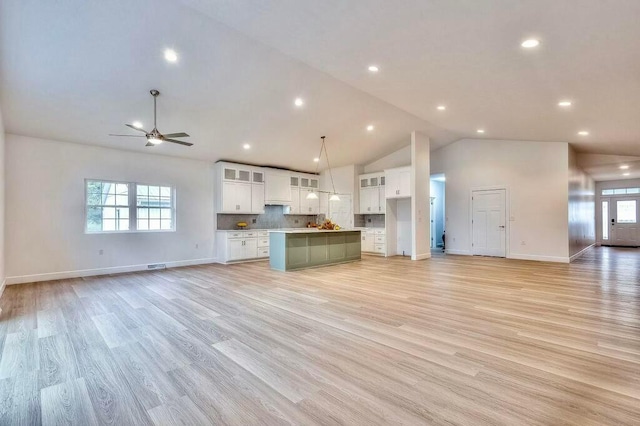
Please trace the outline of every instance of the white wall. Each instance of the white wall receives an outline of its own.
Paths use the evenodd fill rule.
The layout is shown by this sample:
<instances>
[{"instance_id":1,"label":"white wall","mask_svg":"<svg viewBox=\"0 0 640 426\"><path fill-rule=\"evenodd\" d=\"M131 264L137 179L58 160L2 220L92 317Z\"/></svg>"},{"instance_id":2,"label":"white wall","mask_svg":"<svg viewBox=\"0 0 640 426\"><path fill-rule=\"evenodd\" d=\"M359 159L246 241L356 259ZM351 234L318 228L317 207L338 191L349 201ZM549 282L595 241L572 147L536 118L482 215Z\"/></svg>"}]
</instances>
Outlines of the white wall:
<instances>
[{"instance_id":1,"label":"white wall","mask_svg":"<svg viewBox=\"0 0 640 426\"><path fill-rule=\"evenodd\" d=\"M444 173L446 177L446 213L447 253L471 254L470 190L496 186L508 188L508 233L507 248L508 258L569 262L568 235L568 143L563 143L463 139L431 153L431 174Z\"/></svg>"},{"instance_id":2,"label":"white wall","mask_svg":"<svg viewBox=\"0 0 640 426\"><path fill-rule=\"evenodd\" d=\"M431 258L430 244L430 141L427 136L419 132L413 131L411 137L411 214L412 230L411 234L412 240L412 260L419 260Z\"/></svg>"},{"instance_id":3,"label":"white wall","mask_svg":"<svg viewBox=\"0 0 640 426\"><path fill-rule=\"evenodd\" d=\"M616 180L596 182L595 186L596 200L595 214L596 218L596 240L597 244L602 244L602 214L601 193L603 189L632 188L640 187L640 179L626 179L622 180Z\"/></svg>"},{"instance_id":4,"label":"white wall","mask_svg":"<svg viewBox=\"0 0 640 426\"><path fill-rule=\"evenodd\" d=\"M6 273L5 275L5 183L6 182L5 175L5 133L2 112L0 108L0 297L2 294L4 289Z\"/></svg>"},{"instance_id":5,"label":"white wall","mask_svg":"<svg viewBox=\"0 0 640 426\"><path fill-rule=\"evenodd\" d=\"M411 146L410 144L405 147L390 154L364 166L364 173L369 173L380 172L386 169L401 167L410 165L412 161L411 154Z\"/></svg>"},{"instance_id":6,"label":"white wall","mask_svg":"<svg viewBox=\"0 0 640 426\"><path fill-rule=\"evenodd\" d=\"M578 166L577 155L573 149L569 146L569 180L568 184L569 198L568 207L569 255L572 259L576 257L584 250L595 243L595 181Z\"/></svg>"},{"instance_id":7,"label":"white wall","mask_svg":"<svg viewBox=\"0 0 640 426\"><path fill-rule=\"evenodd\" d=\"M105 148L11 135L6 136L7 180L6 203L6 244L11 248L6 257L6 272L8 284L69 276L88 275L101 272L132 270L150 263L166 263L170 266L211 261L213 257L214 216L213 211L213 181L212 166L206 162L142 153L136 153ZM129 181L154 184L167 184L175 187L177 203L176 232L156 233L84 234L84 182L85 178ZM102 248L104 255L98 254Z\"/></svg>"},{"instance_id":8,"label":"white wall","mask_svg":"<svg viewBox=\"0 0 640 426\"><path fill-rule=\"evenodd\" d=\"M354 165L345 166L336 168L332 168L332 174L336 192L338 193L353 194L357 179L356 166ZM323 170L320 174L320 189L328 191L333 191L332 185L328 170Z\"/></svg>"}]
</instances>

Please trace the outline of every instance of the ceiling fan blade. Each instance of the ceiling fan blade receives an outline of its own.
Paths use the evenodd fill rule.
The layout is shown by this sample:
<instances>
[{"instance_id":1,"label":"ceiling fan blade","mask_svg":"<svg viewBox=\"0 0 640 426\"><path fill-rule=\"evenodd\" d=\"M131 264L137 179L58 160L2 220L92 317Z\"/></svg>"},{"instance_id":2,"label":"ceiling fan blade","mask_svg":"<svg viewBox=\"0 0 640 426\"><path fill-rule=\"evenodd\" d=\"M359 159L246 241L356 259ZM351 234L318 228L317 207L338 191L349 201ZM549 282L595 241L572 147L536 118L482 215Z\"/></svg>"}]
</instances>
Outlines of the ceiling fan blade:
<instances>
[{"instance_id":1,"label":"ceiling fan blade","mask_svg":"<svg viewBox=\"0 0 640 426\"><path fill-rule=\"evenodd\" d=\"M174 133L166 134L162 135L166 138L186 137L190 137L190 135L186 133L182 132L178 133Z\"/></svg>"},{"instance_id":2,"label":"ceiling fan blade","mask_svg":"<svg viewBox=\"0 0 640 426\"><path fill-rule=\"evenodd\" d=\"M187 142L185 142L173 139L169 139L165 137L164 139L163 137L163 141L168 142L174 143L186 146L191 146L194 144Z\"/></svg>"},{"instance_id":3,"label":"ceiling fan blade","mask_svg":"<svg viewBox=\"0 0 640 426\"><path fill-rule=\"evenodd\" d=\"M146 134L148 133L148 132L140 128L138 128L130 124L124 124L128 127L134 130L142 132Z\"/></svg>"},{"instance_id":4,"label":"ceiling fan blade","mask_svg":"<svg viewBox=\"0 0 640 426\"><path fill-rule=\"evenodd\" d=\"M144 138L147 136L139 135L134 135L116 134L109 134L109 136L127 137Z\"/></svg>"},{"instance_id":5,"label":"ceiling fan blade","mask_svg":"<svg viewBox=\"0 0 640 426\"><path fill-rule=\"evenodd\" d=\"M145 144L146 147L152 146L156 146L155 145L149 142L146 143L148 144Z\"/></svg>"}]
</instances>

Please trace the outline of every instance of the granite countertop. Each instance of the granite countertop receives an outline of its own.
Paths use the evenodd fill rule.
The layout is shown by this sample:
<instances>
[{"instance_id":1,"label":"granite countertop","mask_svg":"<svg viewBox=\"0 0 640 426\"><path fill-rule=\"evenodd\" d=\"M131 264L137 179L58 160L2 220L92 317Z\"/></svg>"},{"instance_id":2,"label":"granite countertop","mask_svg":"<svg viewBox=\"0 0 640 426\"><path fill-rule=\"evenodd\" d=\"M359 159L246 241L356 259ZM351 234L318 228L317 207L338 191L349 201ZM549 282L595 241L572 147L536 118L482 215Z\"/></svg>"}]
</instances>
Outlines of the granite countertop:
<instances>
[{"instance_id":1,"label":"granite countertop","mask_svg":"<svg viewBox=\"0 0 640 426\"><path fill-rule=\"evenodd\" d=\"M348 232L361 232L357 229L350 229L330 230L326 230L314 228L297 228L295 229L272 229L268 232L281 233L287 233L291 234L296 233L312 233L327 232L331 233Z\"/></svg>"}]
</instances>

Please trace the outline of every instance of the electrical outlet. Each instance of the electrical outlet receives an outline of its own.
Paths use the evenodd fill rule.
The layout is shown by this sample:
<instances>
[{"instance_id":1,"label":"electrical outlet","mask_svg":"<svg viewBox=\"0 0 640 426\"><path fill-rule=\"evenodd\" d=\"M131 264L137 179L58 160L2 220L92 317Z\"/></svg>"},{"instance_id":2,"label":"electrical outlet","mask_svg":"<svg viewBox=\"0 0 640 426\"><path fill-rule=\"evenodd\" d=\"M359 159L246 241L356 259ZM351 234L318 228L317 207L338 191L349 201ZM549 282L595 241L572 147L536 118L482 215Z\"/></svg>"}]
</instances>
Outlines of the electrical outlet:
<instances>
[{"instance_id":1,"label":"electrical outlet","mask_svg":"<svg viewBox=\"0 0 640 426\"><path fill-rule=\"evenodd\" d=\"M103 255L104 254L104 250L102 249L101 248L98 252L99 255Z\"/></svg>"},{"instance_id":2,"label":"electrical outlet","mask_svg":"<svg viewBox=\"0 0 640 426\"><path fill-rule=\"evenodd\" d=\"M199 244L197 242L195 245L196 250L197 249L199 248Z\"/></svg>"},{"instance_id":3,"label":"electrical outlet","mask_svg":"<svg viewBox=\"0 0 640 426\"><path fill-rule=\"evenodd\" d=\"M252 224L256 224L256 219L254 219L256 218L252 219Z\"/></svg>"},{"instance_id":4,"label":"electrical outlet","mask_svg":"<svg viewBox=\"0 0 640 426\"><path fill-rule=\"evenodd\" d=\"M297 220L296 218L294 221L295 224L298 224L299 222L298 218Z\"/></svg>"},{"instance_id":5,"label":"electrical outlet","mask_svg":"<svg viewBox=\"0 0 640 426\"><path fill-rule=\"evenodd\" d=\"M523 241L521 241L521 245L524 245L522 246L526 245L526 243L523 239Z\"/></svg>"}]
</instances>

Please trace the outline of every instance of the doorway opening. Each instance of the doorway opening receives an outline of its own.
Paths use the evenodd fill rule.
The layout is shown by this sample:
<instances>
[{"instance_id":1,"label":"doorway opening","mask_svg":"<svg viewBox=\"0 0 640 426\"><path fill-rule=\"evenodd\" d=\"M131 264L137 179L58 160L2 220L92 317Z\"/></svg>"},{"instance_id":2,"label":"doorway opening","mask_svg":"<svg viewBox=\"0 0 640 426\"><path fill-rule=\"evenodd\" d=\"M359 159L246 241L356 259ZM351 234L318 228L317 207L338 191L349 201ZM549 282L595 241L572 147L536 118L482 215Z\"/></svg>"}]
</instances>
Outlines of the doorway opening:
<instances>
[{"instance_id":1,"label":"doorway opening","mask_svg":"<svg viewBox=\"0 0 640 426\"><path fill-rule=\"evenodd\" d=\"M444 174L435 174L430 176L430 220L431 234L430 246L432 250L439 249L444 251L445 245L445 199L446 179Z\"/></svg>"}]
</instances>

